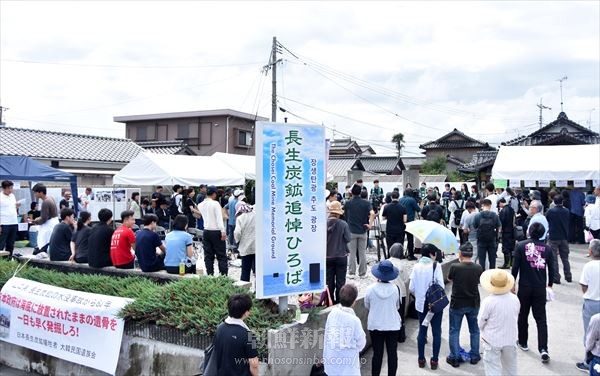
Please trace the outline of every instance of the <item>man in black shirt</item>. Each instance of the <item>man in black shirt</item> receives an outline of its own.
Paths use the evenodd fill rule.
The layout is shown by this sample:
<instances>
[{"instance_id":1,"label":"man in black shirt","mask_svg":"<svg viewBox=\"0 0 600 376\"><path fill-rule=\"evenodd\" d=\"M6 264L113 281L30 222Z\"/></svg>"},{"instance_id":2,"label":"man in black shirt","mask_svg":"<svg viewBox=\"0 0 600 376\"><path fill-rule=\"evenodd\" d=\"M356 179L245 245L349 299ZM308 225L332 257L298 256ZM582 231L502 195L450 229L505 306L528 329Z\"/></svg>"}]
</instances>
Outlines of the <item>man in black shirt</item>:
<instances>
[{"instance_id":1,"label":"man in black shirt","mask_svg":"<svg viewBox=\"0 0 600 376\"><path fill-rule=\"evenodd\" d=\"M528 230L531 238L518 243L515 252L512 270L512 275L516 278L520 275L517 295L521 305L518 320L518 347L524 351L528 351L528 320L529 312L531 309L537 325L538 337L538 349L543 363L549 362L550 358L548 351L548 334L546 314L546 286L551 288L553 284L554 266L554 253L551 247L539 239L544 236L546 230L541 222L533 222Z\"/></svg>"},{"instance_id":2,"label":"man in black shirt","mask_svg":"<svg viewBox=\"0 0 600 376\"><path fill-rule=\"evenodd\" d=\"M436 202L437 198L435 194L431 194L427 196L428 204L424 206L420 213L423 220L429 220L434 222L440 223L444 216L444 208Z\"/></svg>"},{"instance_id":3,"label":"man in black shirt","mask_svg":"<svg viewBox=\"0 0 600 376\"><path fill-rule=\"evenodd\" d=\"M497 240L498 232L501 227L501 223L497 214L492 211L492 202L488 199L481 200L481 206L482 210L474 217L473 226L477 231L477 240L478 260L480 265L485 269L486 257L489 257L489 268L492 269L496 267Z\"/></svg>"},{"instance_id":4,"label":"man in black shirt","mask_svg":"<svg viewBox=\"0 0 600 376\"><path fill-rule=\"evenodd\" d=\"M229 317L218 327L214 340L214 348L212 356L216 357L216 374L221 375L250 376L257 376L259 373L259 367L258 354L255 341L251 332L243 320L249 317L252 304L251 297L247 294L235 294L230 297L228 303L228 309Z\"/></svg>"},{"instance_id":5,"label":"man in black shirt","mask_svg":"<svg viewBox=\"0 0 600 376\"><path fill-rule=\"evenodd\" d=\"M110 250L111 240L114 230L111 224L113 215L111 210L104 208L98 212L99 223L92 227L88 240L89 244L88 251L88 263L90 267L101 268L108 266L112 266L112 262L110 256Z\"/></svg>"},{"instance_id":6,"label":"man in black shirt","mask_svg":"<svg viewBox=\"0 0 600 376\"><path fill-rule=\"evenodd\" d=\"M466 316L470 335L470 350L471 364L477 364L481 358L479 354L479 346L480 334L477 319L480 303L480 297L478 287L480 277L483 272L483 268L471 260L473 253L473 247L469 241L460 247L458 264L452 264L447 278L453 282L449 315L449 321L450 325L449 336L450 354L447 358L447 362L454 367L458 367L460 358L459 349L459 343L460 333L463 317Z\"/></svg>"},{"instance_id":7,"label":"man in black shirt","mask_svg":"<svg viewBox=\"0 0 600 376\"><path fill-rule=\"evenodd\" d=\"M144 229L136 233L135 252L141 270L145 272L153 272L165 269L164 263L165 247L160 239L159 235L155 232L157 225L158 217L153 214L146 214L143 218ZM161 251L156 251L158 247Z\"/></svg>"},{"instance_id":8,"label":"man in black shirt","mask_svg":"<svg viewBox=\"0 0 600 376\"><path fill-rule=\"evenodd\" d=\"M70 244L71 242L73 231L73 225L75 224L74 211L69 208L63 208L60 213L61 222L54 227L48 248L51 261L68 261L71 256Z\"/></svg>"},{"instance_id":9,"label":"man in black shirt","mask_svg":"<svg viewBox=\"0 0 600 376\"><path fill-rule=\"evenodd\" d=\"M399 192L394 191L391 195L392 202L390 204L386 204L381 215L386 219L386 241L388 249L390 249L394 243L399 243L404 246L405 231L407 219L407 211L399 202Z\"/></svg>"},{"instance_id":10,"label":"man in black shirt","mask_svg":"<svg viewBox=\"0 0 600 376\"><path fill-rule=\"evenodd\" d=\"M561 195L556 195L553 199L555 206L546 212L546 218L549 224L548 243L551 245L554 252L554 275L550 276L553 280L553 284L560 284L560 276L558 264L558 260L559 254L562 261L565 278L566 282L572 282L572 276L570 268L569 255L570 251L568 241L569 229L570 211L563 206L563 199Z\"/></svg>"},{"instance_id":11,"label":"man in black shirt","mask_svg":"<svg viewBox=\"0 0 600 376\"><path fill-rule=\"evenodd\" d=\"M374 213L372 209L371 203L365 200L360 197L362 189L360 185L354 184L351 190L353 198L347 201L344 208L345 212L346 220L349 226L351 235L351 240L348 244L350 252L348 278L353 279L356 274L357 253L359 258L358 274L362 278L366 277L367 268L366 257L366 253L368 234L374 219Z\"/></svg>"}]
</instances>

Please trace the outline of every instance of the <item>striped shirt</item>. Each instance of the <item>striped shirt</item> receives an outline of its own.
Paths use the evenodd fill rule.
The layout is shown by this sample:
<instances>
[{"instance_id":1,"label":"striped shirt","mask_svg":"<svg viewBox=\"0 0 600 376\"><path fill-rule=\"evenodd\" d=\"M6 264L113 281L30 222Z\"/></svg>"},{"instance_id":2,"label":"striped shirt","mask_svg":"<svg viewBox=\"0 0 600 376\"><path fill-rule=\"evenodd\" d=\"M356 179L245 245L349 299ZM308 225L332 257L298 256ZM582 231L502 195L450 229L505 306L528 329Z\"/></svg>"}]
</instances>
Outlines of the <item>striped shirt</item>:
<instances>
[{"instance_id":1,"label":"striped shirt","mask_svg":"<svg viewBox=\"0 0 600 376\"><path fill-rule=\"evenodd\" d=\"M516 295L509 292L504 294L498 295L494 294L487 297L482 301L478 315L478 324L481 331L481 338L491 346L499 348L507 346L514 346L518 338L517 321L520 308L520 303Z\"/></svg>"}]
</instances>

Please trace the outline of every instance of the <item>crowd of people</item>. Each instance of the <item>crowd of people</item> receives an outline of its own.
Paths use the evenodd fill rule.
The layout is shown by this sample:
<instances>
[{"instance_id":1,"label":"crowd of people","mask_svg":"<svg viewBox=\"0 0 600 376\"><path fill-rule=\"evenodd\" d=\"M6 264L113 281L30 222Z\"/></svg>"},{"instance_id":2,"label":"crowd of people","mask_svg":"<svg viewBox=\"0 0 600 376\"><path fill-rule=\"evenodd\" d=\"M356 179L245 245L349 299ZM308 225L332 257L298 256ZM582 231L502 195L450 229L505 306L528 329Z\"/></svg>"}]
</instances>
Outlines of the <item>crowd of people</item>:
<instances>
[{"instance_id":1,"label":"crowd of people","mask_svg":"<svg viewBox=\"0 0 600 376\"><path fill-rule=\"evenodd\" d=\"M239 254L242 260L242 280L250 282L251 273L255 271L254 212L241 189L220 190L213 186L200 186L198 195L194 198L196 190L175 185L170 198L163 193L163 187L158 186L151 196L143 197L137 192L132 193L128 209L120 213L120 222L113 224L113 212L105 207L97 212L97 223L92 226L92 214L87 210L92 189L87 187L84 194L74 201L70 191L65 191L58 206L43 184L39 183L31 188L37 202L32 203L31 224L38 226L37 246L33 254L47 254L51 261L69 261L86 264L94 268L114 267L122 269L140 268L144 273L164 270L171 274L197 273L196 263L200 257L193 249L193 236L202 237L204 267L208 275L213 275L216 259L220 275L227 275L229 267L226 240L229 235L230 253ZM19 206L13 194L14 183L10 181L2 181L0 246L12 255L16 238L18 222L17 210ZM80 202L77 219L73 201ZM34 211L40 201L40 211ZM196 227L200 232L188 231Z\"/></svg>"},{"instance_id":2,"label":"crowd of people","mask_svg":"<svg viewBox=\"0 0 600 376\"><path fill-rule=\"evenodd\" d=\"M453 282L449 310L449 354L445 361L453 367L459 367L464 360L476 364L483 359L486 375L505 374L516 375L516 349L528 351L528 319L531 311L537 327L537 348L542 364L550 361L546 315L546 299L553 295L552 286L562 282L557 259L562 260L565 282L573 282L568 259L570 243L584 242L584 230L588 232L589 254L592 259L586 266L580 281L584 294L583 320L588 339L598 335L588 330L593 316L600 314L600 270L600 186L587 195L576 189L557 191L498 189L491 183L486 185L482 195L474 185L469 192L465 183L458 192L448 185L442 194L424 184L418 191L406 186L401 199L399 189L385 194L376 181L370 192L357 180L343 195L333 191L327 193L328 222L327 253L327 286L339 310L327 322L325 336L324 369L327 374L360 374L359 353L364 346L365 333L355 327L356 317L350 308L356 297L356 287L345 281L357 277L366 278L366 253L369 246L369 232L377 223L377 217L385 224L381 238L390 258L377 263L371 271L377 282L366 290L364 305L369 310L367 326L373 346L372 375L380 375L385 347L387 352L388 374L395 375L397 368L397 345L404 340L403 332L406 295L402 288L409 279L409 291L414 297L419 324L418 342L418 367L439 368L443 310L432 303L431 286L445 286L440 264L444 251L431 244L419 244L406 229L406 223L419 219L432 221L448 227L460 242L459 263L451 266L448 279ZM464 316L471 336L469 352L460 349L459 336ZM408 277L402 275L400 259L417 260L415 254L421 254ZM428 327L432 330L432 353L428 363L425 354ZM589 355L575 366L587 372L594 357ZM503 265L496 269L496 255L500 247L504 256ZM490 292L490 297L480 300L479 285ZM340 328L353 328L351 335L339 336Z\"/></svg>"},{"instance_id":3,"label":"crowd of people","mask_svg":"<svg viewBox=\"0 0 600 376\"><path fill-rule=\"evenodd\" d=\"M589 261L585 266L579 282L583 293L584 355L576 367L592 374L600 361L600 186L587 195L575 189L556 191L497 189L489 183L481 195L475 186L455 191L448 185L442 193L423 184L419 190L406 186L401 198L399 189L385 194L376 181L370 192L358 181L341 194L332 190L326 194L327 222L326 282L335 306L328 317L325 329L323 358L324 372L330 375L360 375L359 353L366 345L366 334L352 307L358 296L358 288L346 279L367 278L366 250L373 247L369 233L380 221L385 223L381 238L386 249L385 258L373 266L370 271L376 281L366 291L364 304L368 312L367 327L373 346L372 375L380 375L385 349L389 376L397 373L397 346L406 340L405 325L407 307L412 299L419 323L417 364L422 368L438 369L441 349L442 319L447 306L449 317L449 350L445 362L452 367L483 362L486 375L517 374L516 350L529 351L528 319L531 310L537 329L537 348L542 364L550 361L545 303L553 297L552 285L572 281L569 259L569 243L589 241ZM195 273L197 259L193 247L193 228L201 229L206 273L213 276L215 259L221 275L228 275L227 244L238 252L242 260L242 280L249 281L255 262L255 213L241 190L220 191L215 186L188 187L174 186L172 195L168 198L160 185L148 199L132 193L129 209L121 212L119 225L114 230L112 213L108 208L98 211L98 223L91 227L91 213L81 210L77 219L68 196L58 206L43 184L37 184L31 189L41 205L32 222L39 226L37 253L46 252L51 260L86 263L95 268L111 266L123 269L138 267L145 272L164 270L172 274ZM256 374L258 361L252 337L244 322L251 309L251 299L245 295L235 295L228 302L229 318L218 328L214 343L220 369L243 374ZM443 293L444 279L441 266L445 251L432 244L421 242L406 231L406 224L417 219L432 221L448 227L460 244L457 263L450 267L448 278L453 283L450 299ZM13 183L5 180L2 184L0 223L2 245L12 254L16 228L16 210L18 205L12 193ZM462 350L458 341L465 316L470 336L469 351ZM496 269L496 255L500 247L505 258L502 266ZM431 356L426 357L427 333L431 326ZM484 299L480 298L479 285L491 294ZM157 231L159 227L170 230L162 240ZM416 261L409 274L404 260ZM235 365L228 360L241 358L248 361ZM558 262L560 258L563 265L561 276Z\"/></svg>"}]
</instances>

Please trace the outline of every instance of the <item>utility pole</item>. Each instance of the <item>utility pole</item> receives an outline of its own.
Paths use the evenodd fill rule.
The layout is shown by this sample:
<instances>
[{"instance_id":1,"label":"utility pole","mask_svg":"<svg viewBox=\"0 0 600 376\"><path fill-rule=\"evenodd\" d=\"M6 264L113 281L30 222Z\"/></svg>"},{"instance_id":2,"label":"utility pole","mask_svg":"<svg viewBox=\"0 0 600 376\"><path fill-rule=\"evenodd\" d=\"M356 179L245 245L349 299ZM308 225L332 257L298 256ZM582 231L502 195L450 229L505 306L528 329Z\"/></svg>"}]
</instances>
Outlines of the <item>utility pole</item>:
<instances>
[{"instance_id":1,"label":"utility pole","mask_svg":"<svg viewBox=\"0 0 600 376\"><path fill-rule=\"evenodd\" d=\"M540 103L536 105L539 109L539 125L540 129L542 128L543 124L543 117L542 113L543 109L546 109L551 110L551 108L543 105L542 102L542 98L540 98ZM562 106L562 103L561 104Z\"/></svg>"},{"instance_id":2,"label":"utility pole","mask_svg":"<svg viewBox=\"0 0 600 376\"><path fill-rule=\"evenodd\" d=\"M563 81L566 81L568 77L566 76L565 76L558 80L560 82L560 86L561 104L561 112L563 112Z\"/></svg>"},{"instance_id":3,"label":"utility pole","mask_svg":"<svg viewBox=\"0 0 600 376\"><path fill-rule=\"evenodd\" d=\"M273 40L271 56L272 80L272 112L271 121L276 123L277 107L277 96L276 91L277 87L276 80L277 53L277 40L274 35Z\"/></svg>"}]
</instances>

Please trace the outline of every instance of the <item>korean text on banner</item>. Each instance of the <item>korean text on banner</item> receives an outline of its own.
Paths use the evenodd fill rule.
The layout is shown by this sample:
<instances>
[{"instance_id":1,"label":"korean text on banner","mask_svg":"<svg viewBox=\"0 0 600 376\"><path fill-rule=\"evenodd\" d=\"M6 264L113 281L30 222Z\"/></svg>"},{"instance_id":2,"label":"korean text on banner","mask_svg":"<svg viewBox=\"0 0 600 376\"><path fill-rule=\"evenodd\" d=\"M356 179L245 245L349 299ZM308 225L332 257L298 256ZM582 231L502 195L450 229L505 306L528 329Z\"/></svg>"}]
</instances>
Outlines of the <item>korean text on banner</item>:
<instances>
[{"instance_id":1,"label":"korean text on banner","mask_svg":"<svg viewBox=\"0 0 600 376\"><path fill-rule=\"evenodd\" d=\"M257 246L256 275L256 294L258 298L285 296L307 292L323 291L325 286L326 226L327 220L324 202L325 188L325 157L326 149L324 128L319 126L258 122L256 129L256 211L259 218L256 222Z\"/></svg>"},{"instance_id":2,"label":"korean text on banner","mask_svg":"<svg viewBox=\"0 0 600 376\"><path fill-rule=\"evenodd\" d=\"M550 181L548 180L538 180L538 187L550 187Z\"/></svg>"},{"instance_id":3,"label":"korean text on banner","mask_svg":"<svg viewBox=\"0 0 600 376\"><path fill-rule=\"evenodd\" d=\"M556 187L567 187L568 183L568 181L566 180L556 180Z\"/></svg>"},{"instance_id":4,"label":"korean text on banner","mask_svg":"<svg viewBox=\"0 0 600 376\"><path fill-rule=\"evenodd\" d=\"M116 317L118 313L131 299L93 294L56 287L20 278L14 277L6 282L0 293L0 339L7 342L112 374L116 371L125 321Z\"/></svg>"},{"instance_id":5,"label":"korean text on banner","mask_svg":"<svg viewBox=\"0 0 600 376\"><path fill-rule=\"evenodd\" d=\"M521 186L521 181L519 180L510 179L509 182L509 186L513 188L520 188Z\"/></svg>"},{"instance_id":6,"label":"korean text on banner","mask_svg":"<svg viewBox=\"0 0 600 376\"><path fill-rule=\"evenodd\" d=\"M574 187L578 188L582 188L586 187L586 181L584 180L574 180Z\"/></svg>"}]
</instances>

